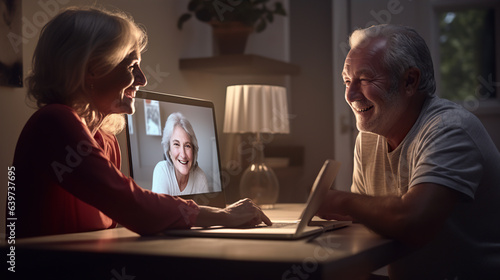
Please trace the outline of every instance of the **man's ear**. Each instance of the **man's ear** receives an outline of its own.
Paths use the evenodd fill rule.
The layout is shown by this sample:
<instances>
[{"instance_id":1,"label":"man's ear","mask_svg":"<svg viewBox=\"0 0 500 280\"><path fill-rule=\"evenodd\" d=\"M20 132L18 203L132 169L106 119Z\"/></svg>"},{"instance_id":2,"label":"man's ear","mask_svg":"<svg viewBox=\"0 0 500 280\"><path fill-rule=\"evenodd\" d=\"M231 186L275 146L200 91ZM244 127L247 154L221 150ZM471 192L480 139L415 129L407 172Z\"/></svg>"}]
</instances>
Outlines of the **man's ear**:
<instances>
[{"instance_id":1,"label":"man's ear","mask_svg":"<svg viewBox=\"0 0 500 280\"><path fill-rule=\"evenodd\" d=\"M410 96L417 92L420 81L420 79L421 73L419 69L415 67L412 67L405 71L404 78L405 93Z\"/></svg>"}]
</instances>

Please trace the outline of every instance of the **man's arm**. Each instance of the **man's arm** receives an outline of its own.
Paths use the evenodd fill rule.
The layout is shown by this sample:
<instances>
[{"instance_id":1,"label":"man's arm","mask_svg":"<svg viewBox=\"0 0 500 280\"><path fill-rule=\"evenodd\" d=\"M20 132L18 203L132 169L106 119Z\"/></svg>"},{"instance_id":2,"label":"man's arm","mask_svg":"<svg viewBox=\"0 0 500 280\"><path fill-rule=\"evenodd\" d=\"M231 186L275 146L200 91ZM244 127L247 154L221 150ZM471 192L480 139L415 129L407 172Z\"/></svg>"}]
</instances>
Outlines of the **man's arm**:
<instances>
[{"instance_id":1,"label":"man's arm","mask_svg":"<svg viewBox=\"0 0 500 280\"><path fill-rule=\"evenodd\" d=\"M376 197L333 190L329 192L317 216L325 218L331 218L337 214L350 216L356 221L365 225L374 231L384 236L396 239L411 245L422 246L429 242L441 228L453 209L459 197L458 192L438 184L425 183L412 186L407 193L401 197L393 196L380 196Z\"/></svg>"}]
</instances>

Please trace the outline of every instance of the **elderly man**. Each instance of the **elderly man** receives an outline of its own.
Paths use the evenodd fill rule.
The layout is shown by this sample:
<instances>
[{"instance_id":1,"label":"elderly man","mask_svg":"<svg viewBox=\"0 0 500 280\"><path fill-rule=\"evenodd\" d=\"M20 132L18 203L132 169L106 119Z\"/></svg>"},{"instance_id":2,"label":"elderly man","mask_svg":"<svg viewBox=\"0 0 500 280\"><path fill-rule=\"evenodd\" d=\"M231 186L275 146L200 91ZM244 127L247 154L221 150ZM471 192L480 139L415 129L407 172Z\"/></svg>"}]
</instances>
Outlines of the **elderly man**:
<instances>
[{"instance_id":1,"label":"elderly man","mask_svg":"<svg viewBox=\"0 0 500 280\"><path fill-rule=\"evenodd\" d=\"M482 279L500 277L500 168L500 154L480 121L470 113L454 103L435 96L435 82L431 56L424 40L411 28L389 25L380 25L356 31L350 37L351 49L346 58L342 75L346 86L345 97L355 116L359 132L355 147L352 193L331 190L317 215L330 219L351 218L378 233L417 248L413 253L389 266L390 277L396 279Z\"/></svg>"}]
</instances>

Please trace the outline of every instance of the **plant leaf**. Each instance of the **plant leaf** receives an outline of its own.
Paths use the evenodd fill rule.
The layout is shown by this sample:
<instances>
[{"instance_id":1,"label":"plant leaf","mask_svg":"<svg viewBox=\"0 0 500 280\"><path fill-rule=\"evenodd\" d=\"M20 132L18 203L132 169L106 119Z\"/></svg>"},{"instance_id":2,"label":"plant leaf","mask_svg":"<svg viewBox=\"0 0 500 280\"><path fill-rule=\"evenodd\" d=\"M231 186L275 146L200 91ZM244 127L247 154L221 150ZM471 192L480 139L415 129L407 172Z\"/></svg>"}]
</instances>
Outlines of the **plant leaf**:
<instances>
[{"instance_id":1,"label":"plant leaf","mask_svg":"<svg viewBox=\"0 0 500 280\"><path fill-rule=\"evenodd\" d=\"M178 20L177 25L177 26L179 30L182 30L182 27L184 23L185 22L191 18L192 17L191 14L186 13L182 15L181 16Z\"/></svg>"},{"instance_id":2,"label":"plant leaf","mask_svg":"<svg viewBox=\"0 0 500 280\"><path fill-rule=\"evenodd\" d=\"M199 4L199 1L197 0L191 0L188 4L188 11L193 12L195 11Z\"/></svg>"},{"instance_id":3,"label":"plant leaf","mask_svg":"<svg viewBox=\"0 0 500 280\"><path fill-rule=\"evenodd\" d=\"M275 5L275 9L274 13L280 15L285 16L287 15L285 10L281 2L276 2Z\"/></svg>"},{"instance_id":4,"label":"plant leaf","mask_svg":"<svg viewBox=\"0 0 500 280\"><path fill-rule=\"evenodd\" d=\"M273 13L269 12L268 12L266 16L267 20L271 23L273 22L274 18L274 17Z\"/></svg>"},{"instance_id":5,"label":"plant leaf","mask_svg":"<svg viewBox=\"0 0 500 280\"><path fill-rule=\"evenodd\" d=\"M209 10L205 8L204 9L198 10L195 14L196 18L201 21L204 22L209 22L212 18L212 16Z\"/></svg>"},{"instance_id":6,"label":"plant leaf","mask_svg":"<svg viewBox=\"0 0 500 280\"><path fill-rule=\"evenodd\" d=\"M265 20L263 19L261 19L257 25L256 28L256 32L259 33L263 31L266 27L267 25Z\"/></svg>"}]
</instances>

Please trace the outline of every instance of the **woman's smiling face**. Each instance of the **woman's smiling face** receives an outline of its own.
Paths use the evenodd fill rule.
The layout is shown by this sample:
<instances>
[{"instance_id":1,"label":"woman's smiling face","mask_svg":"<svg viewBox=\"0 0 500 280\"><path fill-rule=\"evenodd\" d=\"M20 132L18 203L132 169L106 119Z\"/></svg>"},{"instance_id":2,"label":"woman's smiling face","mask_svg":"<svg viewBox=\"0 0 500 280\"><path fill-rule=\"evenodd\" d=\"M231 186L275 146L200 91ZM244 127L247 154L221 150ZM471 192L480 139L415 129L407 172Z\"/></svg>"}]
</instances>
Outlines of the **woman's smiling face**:
<instances>
[{"instance_id":1,"label":"woman's smiling face","mask_svg":"<svg viewBox=\"0 0 500 280\"><path fill-rule=\"evenodd\" d=\"M133 51L126 57L109 73L102 77L93 79L92 84L92 98L93 102L100 112L106 114L118 113L133 114L135 110L134 101L135 103L135 95L138 88L146 85L147 81L145 76L140 67L141 55L139 50Z\"/></svg>"},{"instance_id":2,"label":"woman's smiling face","mask_svg":"<svg viewBox=\"0 0 500 280\"><path fill-rule=\"evenodd\" d=\"M190 171L193 164L193 146L189 135L182 127L177 125L174 128L170 141L170 148L169 155L174 165L176 174L177 177L182 176L188 176Z\"/></svg>"}]
</instances>

